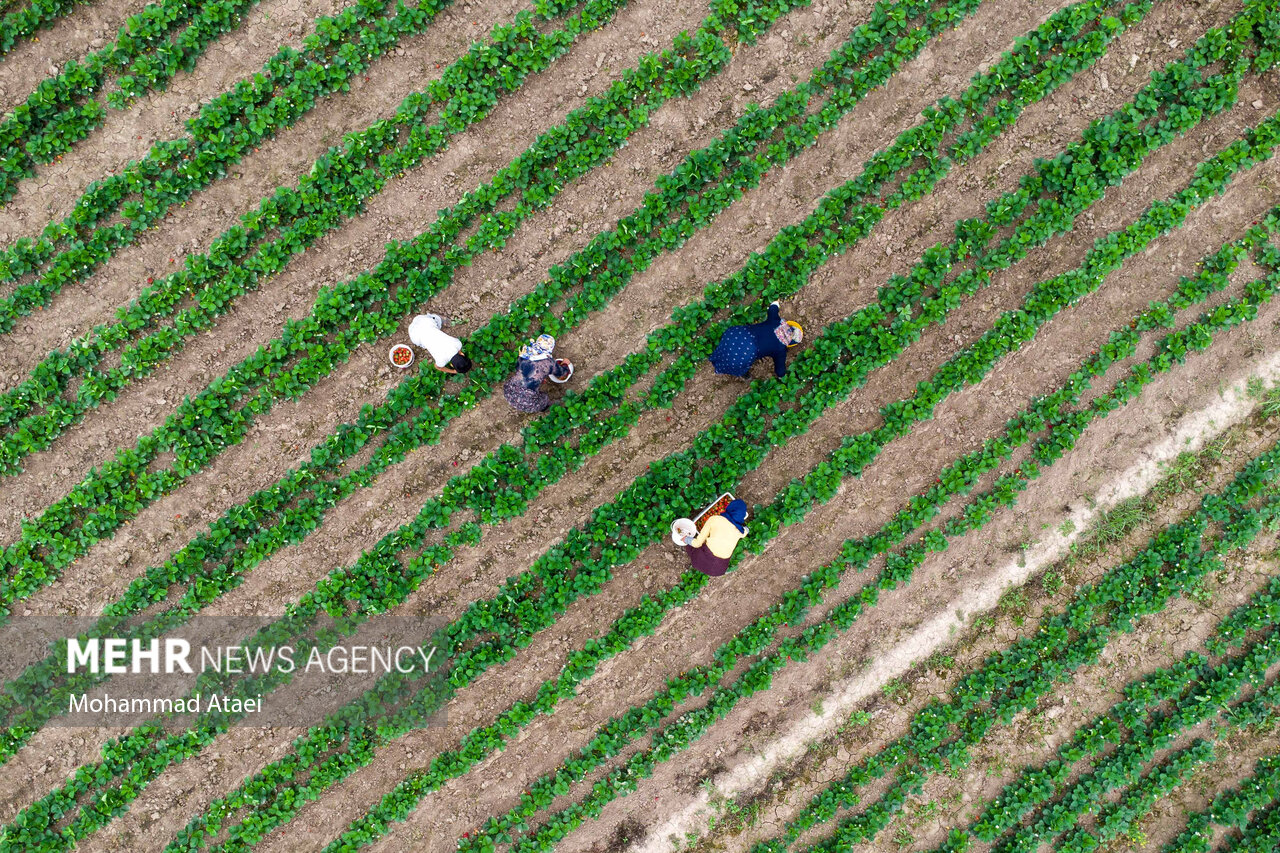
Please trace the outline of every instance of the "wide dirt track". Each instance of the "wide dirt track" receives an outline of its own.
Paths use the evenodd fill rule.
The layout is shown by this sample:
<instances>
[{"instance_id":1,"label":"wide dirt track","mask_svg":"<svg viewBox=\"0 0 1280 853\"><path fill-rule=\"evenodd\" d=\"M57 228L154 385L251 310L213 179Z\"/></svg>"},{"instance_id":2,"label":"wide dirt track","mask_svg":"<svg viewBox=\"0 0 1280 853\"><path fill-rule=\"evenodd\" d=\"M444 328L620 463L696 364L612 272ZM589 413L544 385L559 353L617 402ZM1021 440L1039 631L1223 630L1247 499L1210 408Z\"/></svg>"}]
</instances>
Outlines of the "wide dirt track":
<instances>
[{"instance_id":1,"label":"wide dirt track","mask_svg":"<svg viewBox=\"0 0 1280 853\"><path fill-rule=\"evenodd\" d=\"M1280 850L1280 212L1280 3L1275 0L541 0L422 0L421 6L288 0L234 3L84 0L28 33L4 17L0 85L0 607L0 851L799 851ZM69 676L58 653L74 635L186 638L193 647L242 645L263 629L279 644L435 646L430 682L298 673L252 688L248 676L221 682L267 698L274 722L67 718L69 695L177 698L209 686L194 674ZM174 21L230 18L163 81L64 134L58 153L39 154L40 121L100 102L179 36L136 36L160 7ZM766 358L743 380L715 374L706 356L726 324L759 321L772 298L805 329L781 380ZM725 577L701 578L666 530L726 490L750 504L749 531ZM499 391L524 341L547 328L576 369L544 415L515 413ZM387 363L416 312L441 313L476 364L470 375L436 378L426 351L404 372ZM209 263L273 194L305 211L271 213L262 241L315 228L259 273L258 239ZM405 119L423 91L454 110L425 155L392 169L371 139L401 117L400 146L424 143L441 112ZM115 46L144 64L107 71L99 84L45 100L89 54ZM369 287L357 310L297 342L330 293ZM248 98L245 78L265 87L243 122L201 131L220 99ZM90 219L83 201L123 173L133 200ZM62 279L51 269L115 227L117 244ZM421 234L439 234L443 247L384 272ZM497 55L511 22L546 37L522 36L518 61ZM423 14L405 33L372 32L398 10ZM137 299L205 273L208 289ZM179 143L206 153L145 171ZM267 99L288 96L295 112L274 126ZM329 51L303 73L274 62ZM348 74L304 103L289 92ZM736 144L746 150L722 168L709 156ZM346 634L316 627L354 613Z\"/></svg>"}]
</instances>

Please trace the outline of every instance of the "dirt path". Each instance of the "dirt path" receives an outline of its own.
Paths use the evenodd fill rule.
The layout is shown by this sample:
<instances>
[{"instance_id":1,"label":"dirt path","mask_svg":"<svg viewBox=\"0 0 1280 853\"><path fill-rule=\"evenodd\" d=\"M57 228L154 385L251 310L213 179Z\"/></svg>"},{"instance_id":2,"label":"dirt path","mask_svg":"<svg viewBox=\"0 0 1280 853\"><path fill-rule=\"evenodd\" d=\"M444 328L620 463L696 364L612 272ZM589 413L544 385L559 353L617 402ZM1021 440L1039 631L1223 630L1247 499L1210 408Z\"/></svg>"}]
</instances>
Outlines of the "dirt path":
<instances>
[{"instance_id":1,"label":"dirt path","mask_svg":"<svg viewBox=\"0 0 1280 853\"><path fill-rule=\"evenodd\" d=\"M1161 476L1161 467L1183 451L1197 452L1227 428L1245 420L1258 402L1246 395L1245 380L1256 375L1272 384L1280 380L1280 351L1258 359L1230 382L1224 396L1172 423L1172 434L1147 448L1125 447L1141 460L1113 476L1106 485L1091 496L1070 496L1070 511L1059 518L1059 525L1038 533L1036 544L981 575L965 573L965 591L943 605L931 606L924 612L935 614L894 642L891 648L860 658L870 664L855 676L835 682L821 699L821 713L798 713L776 738L751 758L740 756L731 768L713 779L717 794L730 798L763 788L772 773L801 756L809 744L825 740L889 682L908 673L912 665L948 647L953 637L971 627L975 618L993 611L1004 592L1021 586L1064 558L1071 544L1098 519L1100 513L1133 496L1145 494ZM1159 623L1184 626L1169 633L1156 626L1143 633L1156 638L1179 633L1175 655L1199 644L1215 621L1189 600L1181 599L1162 614ZM670 836L681 837L706 825L710 798L701 790L688 806L655 827L639 850L667 850ZM1098 702L1076 703L1083 685L1095 685L1099 679L1084 671L1073 680L1071 715L1057 722L1057 729L1067 731L1116 698L1113 690L1106 691ZM1236 575L1228 593L1220 597L1217 615L1242 602L1250 590L1266 582L1269 573L1256 567L1248 582ZM1239 464L1275 439L1274 429L1251 437ZM974 799L993 795L978 781L966 777L962 787ZM1009 746L997 738L983 749L988 756L1010 755ZM1194 494L1172 507L1169 518L1179 517L1194 505ZM1117 688L1136 676L1126 670L1104 680ZM788 798L790 804L803 804L819 785ZM819 670L834 657L826 651L808 667ZM1149 669L1171 662L1147 655L1142 658ZM1014 638L1002 630L991 644L996 648ZM756 833L733 844L733 849L747 849ZM778 828L780 819L761 826L761 835ZM1121 657L1120 653L1108 653L1104 670ZM1131 544L1142 542L1151 534L1145 532L1130 539ZM814 769L810 775L828 778L832 774ZM1213 385L1199 397L1213 398ZM1111 559L1098 566L1104 570L1116 561ZM926 695L939 693L929 685ZM1029 628L1014 632L1024 636Z\"/></svg>"},{"instance_id":2,"label":"dirt path","mask_svg":"<svg viewBox=\"0 0 1280 853\"><path fill-rule=\"evenodd\" d=\"M197 337L166 369L130 387L119 398L67 432L51 450L28 459L25 472L12 480L17 503L0 520L0 538L14 536L20 519L51 503L127 440L130 445L142 425L157 425L186 392L200 388L277 335L284 318L308 314L318 286L352 278L381 259L387 240L413 238L430 224L423 212L454 203L462 192L486 180L582 99L572 95L553 113L541 111L536 119L526 114L531 104L548 103L549 90L563 91L566 80L592 82L588 94L601 92L617 73L652 48L637 38L642 31L667 42L681 29L695 25L705 11L695 6L684 16L668 15L659 27L641 7L631 7L605 31L593 34L512 102L505 102L493 115L429 165L394 182L369 205L364 215L321 241L260 290L247 296L209 333ZM367 347L333 372L297 406L283 405L265 419L249 439L278 430L295 432L308 452L312 438L325 435L337 424L354 417L361 404L383 400L392 377L383 347ZM565 197L524 226L538 242L538 258L513 256L531 267L519 281L540 281L549 265L585 244L588 234L567 234L563 223L576 212L573 199L583 200L579 184L564 192ZM474 304L471 297L490 293L494 284L479 275L479 263L463 271L435 307L451 315L448 305ZM292 454L254 467L269 483L298 457ZM619 58L618 67L597 69L594 61L605 51ZM480 145L483 134L498 134L507 144ZM479 303L481 309L499 310L508 303L495 299ZM218 483L235 487L239 478L222 476ZM378 377L378 387L366 389L372 375ZM637 203L644 188L632 187ZM512 254L498 253L512 263Z\"/></svg>"},{"instance_id":3,"label":"dirt path","mask_svg":"<svg viewBox=\"0 0 1280 853\"><path fill-rule=\"evenodd\" d=\"M636 341L666 313L669 298L687 293L691 283L701 283L705 270L724 264L729 266L726 259L762 245L768 235L781 225L779 210L783 198L791 198L791 210L797 213L812 203L799 203L811 186L808 198L840 179L838 172L861 162L862 157L839 144L825 144L815 151L837 151L839 158L827 153L824 164L816 156L782 172L776 182L772 181L747 199L743 215L734 220L734 229L722 228L685 248L691 254L679 253L663 270L684 278L677 278L673 288L671 280L656 275L654 268L644 281L649 283L649 290L628 290L626 300L620 299L569 344L576 349L570 355L595 363L596 367L611 364L612 355L628 345L628 341ZM282 555L257 571L244 589L226 598L234 606L233 597L252 591L277 605L294 596L299 588L310 585L309 571L298 571L300 561L309 564L309 570L323 570L333 557L347 558L388 528L395 519L397 508L390 507L390 512L382 511L390 502L383 499L397 493L392 489L402 486L418 494L427 488L433 490L440 476L451 472L453 459L470 459L477 448L465 440L479 438L479 448L491 446L510 426L501 414L501 407L487 404L466 417L450 432L445 444L433 451L423 451L383 479L376 488L385 491L370 490L372 505L366 504L362 511L359 500L340 510L344 514L340 520L336 514L332 527L327 523L319 537L330 531L328 538L310 543L304 549L296 549L302 553ZM510 539L499 538L497 542L479 549L485 553L467 556L458 573L440 581L440 584L424 586L423 596L414 603L440 601L455 602L457 608L518 569L512 562L521 559L519 555L531 553L531 547L539 542L552 540L563 532L563 525L586 515L592 502L603 500L631 478L648 458L634 452L638 442L653 457L672 448L667 443L664 447L662 433L673 428L664 425L666 422L649 419L638 428L635 442L624 443L616 453L604 453L562 490L559 487L529 513L525 531L537 534L533 539L518 539L519 531L514 528ZM178 524L166 524L177 505L173 502L176 498L191 501L184 506L203 512L208 503L216 504L228 495L214 496L215 486L243 494L250 478L262 475L258 465L270 470L295 456L299 449L289 440L288 430L300 430L304 435L313 423L341 407L334 400L375 399L381 396L382 388L358 389L361 369L373 373L372 365L381 363L381 352L363 354L366 364L361 364L359 357L339 372L343 377L329 380L298 407L289 407L295 411L280 411L278 419L267 419L274 433L262 427L255 431L255 439L268 439L262 443L271 445L252 455L247 447L227 453L228 459L243 450L233 463L221 460L207 477L202 475L201 485L194 484L149 510L146 519L140 518L131 531L116 538L116 542L95 550L96 560L118 548L120 540L139 530L148 531L137 536L135 541L154 540L138 547L158 554L187 535L189 520ZM664 642L665 657L655 658L653 663L657 665L627 672L626 676L610 674L611 670L597 676L590 688L607 694L578 701L591 704L591 714L559 715L547 725L553 733L543 735L536 749L533 748L535 735L529 735L525 742L533 753L532 757L528 753L520 764L510 754L496 761L483 774L474 774L444 792L451 803L456 797L459 805L449 826L466 827L476 817L493 811L495 797L507 797L521 783L514 778L518 770L522 778L541 764L555 761L577 740L585 739L594 727L592 720L609 716L620 704L630 704L632 696L639 695L646 686L662 679L664 672L669 672L673 655L677 661L683 661L688 655L687 643L691 636L700 646L706 639L708 648L715 644L701 628L695 631L686 630L699 623L691 605L690 612L695 615L680 614L679 631L665 634L665 641L658 638L646 641L648 652L657 652L654 646ZM176 774L167 775L144 795L124 819L94 842L107 848L111 843L127 843L131 847L142 836L167 838L175 823L180 826L195 804L194 800L204 800L277 752L292 734L286 731L277 731L270 736L236 736L208 754L209 763L204 763L206 755L191 762L189 771L182 767ZM663 139L679 139L687 131L686 115L710 116L709 121L716 122L715 111L705 111L709 106L719 108L721 104L701 95L688 105L670 106L655 116L654 127L637 135L637 140L617 158L608 170L600 170L601 179L622 187L612 205L601 190L611 184L595 184L589 188L597 194L593 198L584 190L579 199L581 207L573 210L590 211L603 197L610 218L634 204L635 198L620 198L631 193L640 179L628 176L626 181L618 181L620 175L627 175L626 166L641 166L634 172L653 171L657 165L667 166L679 152L672 153L675 145L662 149ZM871 276L885 274L884 248L869 240L865 255L859 255L862 249L851 253L841 263L848 263L815 280L815 287L804 294L796 303L804 308L806 315L820 316L856 304L863 294L851 293L845 284L853 274L866 269L867 289L879 282ZM655 575L636 573L628 580L620 577L617 583L590 606L573 612L564 623L567 636L579 638L584 632L597 628L639 595L640 588L655 581ZM524 275L526 264L535 260L539 276L544 269L542 259L517 256L522 269L515 272L514 280L503 282L505 265L512 263L510 258L492 257L490 270L499 280L479 278L479 264L468 272L472 275L464 289L477 300L476 316L484 316L497 305L505 304L516 288L527 288L533 279L532 275ZM388 764L369 768L371 775L344 787L343 797L352 797L340 803L330 800L324 822L317 834L331 830L334 826L340 826L361 803L372 801L403 770ZM691 435L701 422L713 417L727 405L730 395L700 376L673 415L678 429L673 432L680 437ZM68 583L32 600L32 606L46 602L55 614L60 609L75 608L80 613L91 612L104 580L96 571L92 579L80 572L69 573ZM1026 124L1032 118L1030 113L1019 131L1041 127L1044 151L1019 148L1005 153L1012 160L1017 155L1019 164L1057 149L1059 140L1054 138L1055 133L1070 133L1070 121L1078 119L1082 125L1084 114L1094 115L1102 111L1093 99L1086 98L1089 107L1081 107L1064 122L1062 117L1053 115L1052 105L1039 112L1039 124ZM710 601L707 607L718 607L724 612L719 621L708 628L709 635L726 632L740 624L741 613L747 608L739 605L753 602L751 592L766 600L774 592L772 589L744 590L748 572L736 573L738 587L730 587L734 579L728 579L722 596ZM973 188L981 183L981 176L987 174L982 165L988 161L984 160L961 172L935 200L934 216L963 208L966 204L976 205ZM901 227L883 233L899 232L893 245L898 258L908 262L917 250L931 241L938 220L926 218L928 213L908 214ZM779 541L779 548L788 542L798 542L796 547L807 551L813 547L814 539L805 539L814 529L837 540L850 533L842 527L841 517L851 513L847 494L836 501L842 505L840 510L806 523L804 529ZM874 107L858 114L863 120L845 123L837 134L856 132L864 147L877 143L870 137L875 136L882 142L887 136L886 126L877 121L882 118L904 120L912 113L906 110L901 116L874 113ZM502 689L511 685L494 676L491 683L477 685L475 697L464 697L459 703L461 715L457 718L465 721L466 715L482 714L497 709L497 700L503 697ZM572 235L574 217L571 214L556 222L555 213L559 207L553 207L551 213L539 219L541 230L522 232L521 241L529 240L529 245L555 243L556 237L547 238L548 230L553 233L563 226L560 237L571 235L576 242L587 235ZM529 665L532 673L553 672L563 651L553 648L562 644L546 637L544 646L535 645L528 650L528 661L523 656L520 666ZM942 345L925 347L920 354L897 363L907 363L913 376L903 378L912 380L926 374L943 354ZM645 557L654 556L651 565L663 565L662 573L656 575L656 583L666 583L675 577L678 567L674 560L665 559L672 555L659 548ZM1166 172L1156 167L1134 178L1141 185L1146 180L1146 190L1160 194L1168 189ZM1017 279L1003 294L999 306L980 306L966 323L956 327L967 332L978 328L978 320L993 307L1006 307L1002 301L1027 282ZM415 832L421 832L422 821L440 817L432 800L431 815L416 815L409 828L401 827L400 832L409 832L409 836L393 836L387 844L395 845L395 838L414 837ZM310 849L311 836L282 834L278 849ZM758 484L761 493L767 493L766 487L775 487L788 478L786 467L776 468ZM482 785L478 775L484 775L486 783L509 771L515 781L482 787L493 788L483 795L469 785ZM163 814L161 825L150 824L152 814L160 814L159 811L148 811L152 807L171 807L173 803L181 803L173 815ZM1077 88L1073 83L1051 101L1058 101L1057 108L1062 111L1065 103L1057 97L1074 99L1086 85ZM817 445L788 448L788 458L800 459L819 450ZM1089 245L1087 235L1073 236L1067 256L1081 252ZM754 57L750 63L742 66L747 69L740 78L727 78L739 87L741 80L760 68L760 56ZM576 348L610 340L611 347L601 347L597 356L587 355L595 349L580 353ZM875 388L854 396L863 405L880 399ZM56 739L32 747L33 755L51 755L46 750L56 748ZM1227 133L1231 121L1239 121L1248 111L1240 109L1215 132ZM1176 148L1177 153L1169 155L1172 161L1181 156L1184 162L1192 149L1191 143ZM1046 253L1051 256L1041 261L1047 269L1062 260L1063 256ZM768 40L762 42L761 50L785 50L786 48ZM924 64L925 73L921 76L935 85L940 79L932 79L932 67ZM431 752L418 752L418 744L408 743L406 747L417 752L420 760L430 757ZM1227 215L1220 227L1226 229L1236 224L1235 219ZM573 506L572 518L562 520L564 506ZM1011 167L1004 181L1019 173L1021 165ZM883 504L887 509L899 495L885 496ZM820 15L831 10L818 7L804 14ZM1019 32L1031 24L1019 19L1015 30ZM720 97L725 99L735 86L727 84ZM928 101L937 93L927 90L919 95ZM922 89L921 78L903 77ZM933 440L938 434L922 432L922 440ZM590 52L579 56L586 64L593 62ZM1108 221L1100 221L1097 223L1104 230L1116 224ZM885 480L895 480L893 469L881 476ZM720 120L715 126L706 128L707 134L727 122ZM455 588L460 578L468 579L469 585ZM214 771L229 778L207 779ZM1117 212L1132 210L1132 204L1121 205ZM1103 93L1111 90L1100 90L1099 102L1111 96ZM647 297L651 307L637 310ZM1091 320L1108 314L1104 311L1089 316ZM886 99L902 92L886 90ZM795 578L778 578L777 584L784 584ZM618 320L630 314L629 322L619 325ZM820 433L831 429L830 421L825 422ZM315 820L300 820L299 823L315 826ZM944 52L941 44L936 55L955 56ZM561 525L537 530L539 524ZM572 730L576 723L583 723L580 732ZM887 383L881 390L888 391L889 385L897 386L897 382ZM140 555L131 566L143 565ZM946 220L940 230L945 232L951 219ZM1073 356L1063 353L1063 365ZM1142 278L1129 279L1130 288ZM792 25L792 30L802 31L799 23ZM127 543L116 555L129 551ZM937 62L932 53L925 62ZM735 602L732 607L725 608L725 601ZM417 468L419 456L426 463ZM71 755L79 755L79 750L68 750ZM848 135L840 137L843 141L852 141ZM675 112L676 118L661 119ZM984 159L998 156L992 151ZM106 558L104 565L116 565ZM171 541L159 543L167 535ZM941 82L946 83L945 75L940 75ZM354 385L357 393L348 393ZM1195 259L1188 253L1187 262ZM328 412L318 410L327 405ZM974 402L980 408L982 399ZM69 590L76 590L75 594L66 594ZM759 243L752 242L758 234ZM616 668L626 666L620 661ZM184 387L176 381L174 387ZM631 798L643 803L643 798ZM780 33L776 38L786 40ZM664 126L663 121L669 121L669 126ZM368 215L362 222L369 223ZM123 582L124 578L109 583ZM592 219L599 214L591 212ZM315 557L318 548L321 556ZM852 126L856 131L846 131ZM527 683L535 683L531 677Z\"/></svg>"},{"instance_id":4,"label":"dirt path","mask_svg":"<svg viewBox=\"0 0 1280 853\"><path fill-rule=\"evenodd\" d=\"M147 4L147 0L110 0L76 7L48 28L40 31L13 48L0 62L0 112L7 112L25 101L37 82L54 73L53 67L60 69L67 60L80 58L88 52L113 37L128 17L141 11Z\"/></svg>"}]
</instances>

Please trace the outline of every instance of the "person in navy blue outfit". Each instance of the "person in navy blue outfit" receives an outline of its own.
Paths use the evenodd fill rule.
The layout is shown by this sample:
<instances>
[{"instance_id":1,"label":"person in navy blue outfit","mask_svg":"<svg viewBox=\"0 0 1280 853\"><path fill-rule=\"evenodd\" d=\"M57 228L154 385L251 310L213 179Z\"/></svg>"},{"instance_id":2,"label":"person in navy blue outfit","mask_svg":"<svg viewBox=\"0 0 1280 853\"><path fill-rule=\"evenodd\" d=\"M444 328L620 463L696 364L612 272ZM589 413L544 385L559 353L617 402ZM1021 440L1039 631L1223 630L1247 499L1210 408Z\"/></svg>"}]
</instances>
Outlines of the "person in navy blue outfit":
<instances>
[{"instance_id":1,"label":"person in navy blue outfit","mask_svg":"<svg viewBox=\"0 0 1280 853\"><path fill-rule=\"evenodd\" d=\"M801 326L793 321L783 321L780 316L779 303L775 301L770 305L766 321L754 324L733 326L726 329L710 358L716 373L745 377L754 362L765 357L772 358L776 376L781 377L785 375L787 350L800 343L802 335Z\"/></svg>"}]
</instances>

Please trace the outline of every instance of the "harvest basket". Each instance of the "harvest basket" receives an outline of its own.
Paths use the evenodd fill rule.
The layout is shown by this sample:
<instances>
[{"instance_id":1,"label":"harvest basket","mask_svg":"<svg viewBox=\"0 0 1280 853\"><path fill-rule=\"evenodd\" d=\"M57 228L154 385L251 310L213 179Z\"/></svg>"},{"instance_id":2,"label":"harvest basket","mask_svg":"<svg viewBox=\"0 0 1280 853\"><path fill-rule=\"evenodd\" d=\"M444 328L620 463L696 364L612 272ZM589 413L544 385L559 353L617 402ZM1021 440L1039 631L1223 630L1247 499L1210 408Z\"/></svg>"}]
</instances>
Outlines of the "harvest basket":
<instances>
[{"instance_id":1,"label":"harvest basket","mask_svg":"<svg viewBox=\"0 0 1280 853\"><path fill-rule=\"evenodd\" d=\"M573 364L567 359L556 359L557 364L568 367L568 374L562 378L558 378L552 374L549 377L553 383L562 384L568 381L573 376Z\"/></svg>"},{"instance_id":2,"label":"harvest basket","mask_svg":"<svg viewBox=\"0 0 1280 853\"><path fill-rule=\"evenodd\" d=\"M401 369L407 368L414 363L415 357L413 350L408 346L404 344L397 344L392 346L389 352L389 361L395 367Z\"/></svg>"},{"instance_id":3,"label":"harvest basket","mask_svg":"<svg viewBox=\"0 0 1280 853\"><path fill-rule=\"evenodd\" d=\"M679 518L674 521L671 526L671 538L674 544L678 546L684 546L687 538L696 536L698 529L692 520L685 518Z\"/></svg>"},{"instance_id":4,"label":"harvest basket","mask_svg":"<svg viewBox=\"0 0 1280 853\"><path fill-rule=\"evenodd\" d=\"M734 498L732 493L724 493L698 515L694 518L694 523L699 531L711 517L721 514L727 506Z\"/></svg>"}]
</instances>

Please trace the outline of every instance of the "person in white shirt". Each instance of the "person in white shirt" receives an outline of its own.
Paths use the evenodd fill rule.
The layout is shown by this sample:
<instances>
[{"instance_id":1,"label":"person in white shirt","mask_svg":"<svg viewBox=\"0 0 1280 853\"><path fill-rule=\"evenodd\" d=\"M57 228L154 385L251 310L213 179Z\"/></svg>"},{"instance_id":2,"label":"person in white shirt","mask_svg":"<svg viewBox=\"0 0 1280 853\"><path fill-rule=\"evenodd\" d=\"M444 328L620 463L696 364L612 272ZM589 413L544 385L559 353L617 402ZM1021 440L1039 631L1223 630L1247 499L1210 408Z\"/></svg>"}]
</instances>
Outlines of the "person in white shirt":
<instances>
[{"instance_id":1,"label":"person in white shirt","mask_svg":"<svg viewBox=\"0 0 1280 853\"><path fill-rule=\"evenodd\" d=\"M442 331L443 320L439 315L433 314L417 315L408 327L408 336L413 344L428 351L432 358L436 369L450 374L467 373L471 368L471 361L461 352L462 344L460 340Z\"/></svg>"}]
</instances>

